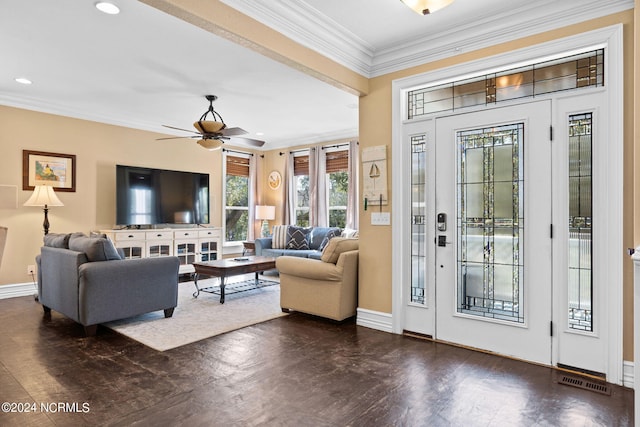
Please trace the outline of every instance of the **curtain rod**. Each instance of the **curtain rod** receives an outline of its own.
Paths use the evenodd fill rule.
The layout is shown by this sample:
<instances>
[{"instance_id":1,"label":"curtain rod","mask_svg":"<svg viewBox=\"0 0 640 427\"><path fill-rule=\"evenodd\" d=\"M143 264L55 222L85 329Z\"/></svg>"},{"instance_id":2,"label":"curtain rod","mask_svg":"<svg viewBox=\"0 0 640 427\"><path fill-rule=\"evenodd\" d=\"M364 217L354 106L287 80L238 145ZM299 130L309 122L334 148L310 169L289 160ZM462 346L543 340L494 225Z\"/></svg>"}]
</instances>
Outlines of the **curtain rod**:
<instances>
[{"instance_id":1,"label":"curtain rod","mask_svg":"<svg viewBox=\"0 0 640 427\"><path fill-rule=\"evenodd\" d=\"M311 150L315 150L315 147L310 147L312 148L306 148L302 149L294 150L289 151L289 154L293 154L298 152L302 152ZM286 154L286 152L279 152L280 157L281 156Z\"/></svg>"},{"instance_id":2,"label":"curtain rod","mask_svg":"<svg viewBox=\"0 0 640 427\"><path fill-rule=\"evenodd\" d=\"M252 156L255 154L247 152L242 152L228 149L224 148L221 150L224 152L228 152L240 154Z\"/></svg>"}]
</instances>

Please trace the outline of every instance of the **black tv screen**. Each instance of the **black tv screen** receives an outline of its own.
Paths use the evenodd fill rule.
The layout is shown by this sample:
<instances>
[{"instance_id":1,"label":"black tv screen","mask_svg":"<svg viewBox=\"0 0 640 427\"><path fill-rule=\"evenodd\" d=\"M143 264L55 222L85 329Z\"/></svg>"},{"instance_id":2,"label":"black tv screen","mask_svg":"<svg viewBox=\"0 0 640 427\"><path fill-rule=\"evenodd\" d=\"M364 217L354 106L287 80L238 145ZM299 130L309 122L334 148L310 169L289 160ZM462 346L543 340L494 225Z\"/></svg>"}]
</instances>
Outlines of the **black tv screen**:
<instances>
[{"instance_id":1,"label":"black tv screen","mask_svg":"<svg viewBox=\"0 0 640 427\"><path fill-rule=\"evenodd\" d=\"M209 174L148 168L134 166L116 165L116 225L188 224L209 224Z\"/></svg>"}]
</instances>

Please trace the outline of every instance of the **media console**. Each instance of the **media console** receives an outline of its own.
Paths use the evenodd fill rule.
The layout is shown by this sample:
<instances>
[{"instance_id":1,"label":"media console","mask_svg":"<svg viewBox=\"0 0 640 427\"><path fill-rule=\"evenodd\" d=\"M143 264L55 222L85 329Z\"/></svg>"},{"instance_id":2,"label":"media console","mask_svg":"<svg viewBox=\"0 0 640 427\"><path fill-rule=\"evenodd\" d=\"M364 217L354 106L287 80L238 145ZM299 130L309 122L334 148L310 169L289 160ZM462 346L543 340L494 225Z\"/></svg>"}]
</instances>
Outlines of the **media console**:
<instances>
[{"instance_id":1,"label":"media console","mask_svg":"<svg viewBox=\"0 0 640 427\"><path fill-rule=\"evenodd\" d=\"M171 228L136 230L99 230L113 241L115 246L123 250L127 259L166 256L177 256L180 261L179 274L193 273L195 270L191 263L211 261L222 258L222 229L217 227L199 228Z\"/></svg>"}]
</instances>

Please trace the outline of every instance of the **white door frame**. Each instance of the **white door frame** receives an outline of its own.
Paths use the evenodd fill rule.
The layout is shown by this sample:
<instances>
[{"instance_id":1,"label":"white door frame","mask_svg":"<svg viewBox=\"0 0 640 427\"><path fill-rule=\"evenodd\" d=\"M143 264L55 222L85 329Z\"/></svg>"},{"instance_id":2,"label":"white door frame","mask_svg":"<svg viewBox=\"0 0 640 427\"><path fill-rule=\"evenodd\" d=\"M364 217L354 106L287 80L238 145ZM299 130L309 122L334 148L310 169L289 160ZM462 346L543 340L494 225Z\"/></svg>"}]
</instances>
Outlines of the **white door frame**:
<instances>
[{"instance_id":1,"label":"white door frame","mask_svg":"<svg viewBox=\"0 0 640 427\"><path fill-rule=\"evenodd\" d=\"M609 128L606 136L610 150L606 161L610 172L607 176L605 185L609 195L609 217L604 219L609 226L609 237L603 256L593 264L608 266L607 270L611 285L606 303L609 316L606 333L610 341L606 375L609 382L619 384L623 381L622 337L623 315L622 297L623 277L623 243L622 238L623 194L623 79L622 24L612 26L466 63L392 81L392 171L402 171L410 163L409 154L403 143L403 126L410 121L405 120L407 107L404 101L408 91L417 87L433 86L513 67L517 64L538 62L579 52L601 48L605 48L605 90L609 108L608 114ZM403 261L411 256L409 233L410 203L410 177L405 173L396 173L392 182L392 204L394 213L392 220L392 333L403 333L404 303L407 283L411 283L410 271L403 267Z\"/></svg>"}]
</instances>

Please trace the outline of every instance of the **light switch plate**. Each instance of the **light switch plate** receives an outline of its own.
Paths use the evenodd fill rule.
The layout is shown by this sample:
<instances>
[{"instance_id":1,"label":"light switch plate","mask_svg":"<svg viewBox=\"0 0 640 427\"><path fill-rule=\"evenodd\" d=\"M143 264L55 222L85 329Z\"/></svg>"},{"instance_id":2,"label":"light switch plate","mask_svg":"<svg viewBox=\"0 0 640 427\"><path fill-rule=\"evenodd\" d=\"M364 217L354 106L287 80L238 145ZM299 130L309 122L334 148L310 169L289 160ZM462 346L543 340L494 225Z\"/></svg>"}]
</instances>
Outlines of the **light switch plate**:
<instances>
[{"instance_id":1,"label":"light switch plate","mask_svg":"<svg viewBox=\"0 0 640 427\"><path fill-rule=\"evenodd\" d=\"M390 212L372 212L371 215L371 225L390 225Z\"/></svg>"}]
</instances>

